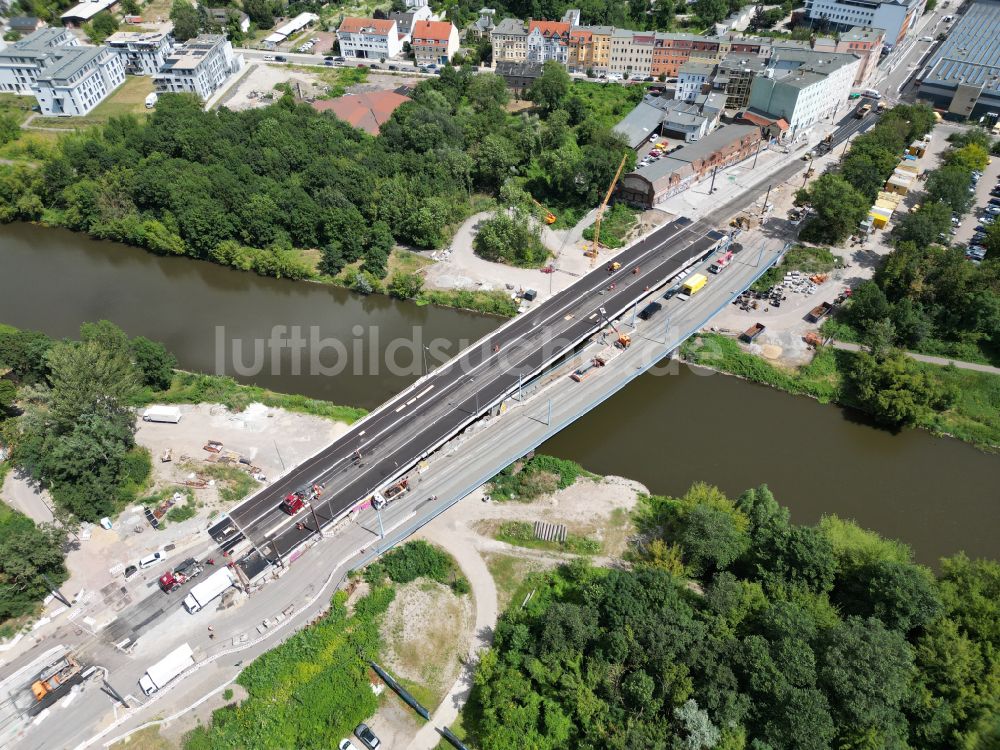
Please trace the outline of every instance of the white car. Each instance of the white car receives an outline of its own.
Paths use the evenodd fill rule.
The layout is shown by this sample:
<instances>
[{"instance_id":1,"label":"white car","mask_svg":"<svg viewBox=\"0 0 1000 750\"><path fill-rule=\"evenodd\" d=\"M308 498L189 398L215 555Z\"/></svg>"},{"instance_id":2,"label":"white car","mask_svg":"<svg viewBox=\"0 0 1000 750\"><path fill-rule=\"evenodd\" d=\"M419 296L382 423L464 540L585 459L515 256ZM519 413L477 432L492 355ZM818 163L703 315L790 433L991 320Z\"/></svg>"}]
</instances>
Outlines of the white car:
<instances>
[{"instance_id":1,"label":"white car","mask_svg":"<svg viewBox=\"0 0 1000 750\"><path fill-rule=\"evenodd\" d=\"M141 569L145 570L158 564L164 560L164 557L163 553L158 551L151 554L140 559L138 564Z\"/></svg>"},{"instance_id":2,"label":"white car","mask_svg":"<svg viewBox=\"0 0 1000 750\"><path fill-rule=\"evenodd\" d=\"M350 739L343 739L338 746L339 750L357 750L357 747L352 743Z\"/></svg>"}]
</instances>

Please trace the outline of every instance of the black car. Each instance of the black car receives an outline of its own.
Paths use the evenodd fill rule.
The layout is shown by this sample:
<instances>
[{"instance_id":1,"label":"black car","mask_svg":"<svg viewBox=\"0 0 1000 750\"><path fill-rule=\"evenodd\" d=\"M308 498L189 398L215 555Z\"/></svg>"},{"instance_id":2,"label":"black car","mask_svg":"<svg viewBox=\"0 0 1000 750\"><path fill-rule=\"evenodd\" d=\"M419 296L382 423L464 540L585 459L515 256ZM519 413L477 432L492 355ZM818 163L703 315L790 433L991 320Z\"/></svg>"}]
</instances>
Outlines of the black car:
<instances>
[{"instance_id":1,"label":"black car","mask_svg":"<svg viewBox=\"0 0 1000 750\"><path fill-rule=\"evenodd\" d=\"M335 58L332 56L325 56L324 59L324 61L333 61Z\"/></svg>"},{"instance_id":2,"label":"black car","mask_svg":"<svg viewBox=\"0 0 1000 750\"><path fill-rule=\"evenodd\" d=\"M342 56L339 56L334 58L335 63L336 62L346 62L346 58Z\"/></svg>"},{"instance_id":3,"label":"black car","mask_svg":"<svg viewBox=\"0 0 1000 750\"><path fill-rule=\"evenodd\" d=\"M648 304L643 310L638 313L638 317L644 321L648 320L662 309L662 305L655 301Z\"/></svg>"},{"instance_id":4,"label":"black car","mask_svg":"<svg viewBox=\"0 0 1000 750\"><path fill-rule=\"evenodd\" d=\"M137 572L137 567L134 565L128 565L124 570L124 576L126 580L128 579Z\"/></svg>"},{"instance_id":5,"label":"black car","mask_svg":"<svg viewBox=\"0 0 1000 750\"><path fill-rule=\"evenodd\" d=\"M275 61L278 62L287 62L287 57L283 55L276 55L275 57Z\"/></svg>"},{"instance_id":6,"label":"black car","mask_svg":"<svg viewBox=\"0 0 1000 750\"><path fill-rule=\"evenodd\" d=\"M381 742L368 726L362 722L355 730L355 736L362 742L364 746L370 750L375 750L381 746Z\"/></svg>"},{"instance_id":7,"label":"black car","mask_svg":"<svg viewBox=\"0 0 1000 750\"><path fill-rule=\"evenodd\" d=\"M1000 197L1000 187L996 188L995 188L991 191L990 195L996 197Z\"/></svg>"},{"instance_id":8,"label":"black car","mask_svg":"<svg viewBox=\"0 0 1000 750\"><path fill-rule=\"evenodd\" d=\"M996 198L994 198L990 199L989 204L989 205L993 205L1000 206L1000 197Z\"/></svg>"},{"instance_id":9,"label":"black car","mask_svg":"<svg viewBox=\"0 0 1000 750\"><path fill-rule=\"evenodd\" d=\"M396 65L389 65L388 68L388 70L393 71L398 71L399 69L400 68Z\"/></svg>"},{"instance_id":10,"label":"black car","mask_svg":"<svg viewBox=\"0 0 1000 750\"><path fill-rule=\"evenodd\" d=\"M371 63L369 67L372 69L380 69L380 65L376 63Z\"/></svg>"}]
</instances>

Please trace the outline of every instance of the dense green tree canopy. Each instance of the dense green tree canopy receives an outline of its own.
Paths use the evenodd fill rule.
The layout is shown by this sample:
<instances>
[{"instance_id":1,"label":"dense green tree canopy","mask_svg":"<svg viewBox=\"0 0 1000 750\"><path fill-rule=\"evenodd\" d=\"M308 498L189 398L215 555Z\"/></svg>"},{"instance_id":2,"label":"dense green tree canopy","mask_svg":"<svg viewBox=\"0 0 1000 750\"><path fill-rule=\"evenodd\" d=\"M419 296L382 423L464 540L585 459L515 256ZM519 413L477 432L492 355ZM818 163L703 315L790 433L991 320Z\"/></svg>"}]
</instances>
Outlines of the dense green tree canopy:
<instances>
[{"instance_id":1,"label":"dense green tree canopy","mask_svg":"<svg viewBox=\"0 0 1000 750\"><path fill-rule=\"evenodd\" d=\"M482 657L464 727L481 750L644 747L674 750L718 748L839 750L843 748L985 748L998 720L1000 642L1000 564L957 557L943 562L941 579L911 561L909 549L833 517L814 527L794 525L765 486L746 492L734 504L715 488L698 484L682 498L645 498L637 514L643 538L630 570L594 569L579 561L552 574L537 574L525 584L526 604L519 594L498 624L493 648ZM661 568L657 542L677 547L696 580L688 581ZM732 532L697 535L696 530L726 525L750 536L727 571L715 563L732 555Z\"/></svg>"}]
</instances>

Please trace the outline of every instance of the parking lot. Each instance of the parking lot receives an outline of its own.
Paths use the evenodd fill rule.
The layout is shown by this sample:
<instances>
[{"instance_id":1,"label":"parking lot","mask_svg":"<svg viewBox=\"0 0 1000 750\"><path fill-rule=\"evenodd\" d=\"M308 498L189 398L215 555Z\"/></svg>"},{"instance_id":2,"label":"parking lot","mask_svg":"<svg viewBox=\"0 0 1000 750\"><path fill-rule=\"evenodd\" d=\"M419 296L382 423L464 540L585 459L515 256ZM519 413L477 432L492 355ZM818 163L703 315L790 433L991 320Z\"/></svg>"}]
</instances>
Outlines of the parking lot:
<instances>
[{"instance_id":1,"label":"parking lot","mask_svg":"<svg viewBox=\"0 0 1000 750\"><path fill-rule=\"evenodd\" d=\"M983 246L984 232L993 221L993 214L1000 214L1000 204L990 204L990 200L1000 200L1000 160L992 158L975 186L974 200L970 211L962 220L955 237L955 243L966 249L972 249L974 259L981 260L985 255Z\"/></svg>"}]
</instances>

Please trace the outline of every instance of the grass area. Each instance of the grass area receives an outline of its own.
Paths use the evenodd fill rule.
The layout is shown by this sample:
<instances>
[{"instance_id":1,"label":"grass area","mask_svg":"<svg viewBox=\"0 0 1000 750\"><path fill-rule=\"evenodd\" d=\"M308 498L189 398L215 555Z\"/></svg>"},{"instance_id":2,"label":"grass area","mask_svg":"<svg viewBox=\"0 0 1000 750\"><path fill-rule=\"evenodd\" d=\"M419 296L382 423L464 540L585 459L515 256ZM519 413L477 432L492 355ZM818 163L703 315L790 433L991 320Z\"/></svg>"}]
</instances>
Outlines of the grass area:
<instances>
[{"instance_id":1,"label":"grass area","mask_svg":"<svg viewBox=\"0 0 1000 750\"><path fill-rule=\"evenodd\" d=\"M450 555L440 548L422 540L416 540L395 548L367 567L364 572L365 579L374 585L380 585L387 579L393 583L402 584L409 583L419 578L426 578L436 582L448 585L458 594L468 593L469 589L468 581L462 577L458 565Z\"/></svg>"},{"instance_id":2,"label":"grass area","mask_svg":"<svg viewBox=\"0 0 1000 750\"><path fill-rule=\"evenodd\" d=\"M364 83L368 80L369 68L345 67L288 65L287 67L308 72L315 75L329 86L326 96L319 97L323 99L333 99L343 96L350 87Z\"/></svg>"},{"instance_id":3,"label":"grass area","mask_svg":"<svg viewBox=\"0 0 1000 750\"><path fill-rule=\"evenodd\" d=\"M126 76L125 82L87 115L78 117L40 118L33 123L43 127L63 128L71 130L104 124L113 117L128 114L133 114L142 118L148 117L149 111L145 107L145 99L153 90L153 82L149 76Z\"/></svg>"},{"instance_id":4,"label":"grass area","mask_svg":"<svg viewBox=\"0 0 1000 750\"><path fill-rule=\"evenodd\" d=\"M545 569L544 565L538 561L514 555L499 553L485 553L483 557L492 576L496 587L499 611L503 611L507 608L510 602L519 596L523 598L529 589L525 589L525 582L530 575Z\"/></svg>"},{"instance_id":5,"label":"grass area","mask_svg":"<svg viewBox=\"0 0 1000 750\"><path fill-rule=\"evenodd\" d=\"M628 206L623 203L618 203L605 213L601 225L600 244L605 247L615 249L623 246L628 234L635 226L638 220L639 211ZM583 230L582 237L587 240L593 241L595 232L595 224Z\"/></svg>"},{"instance_id":6,"label":"grass area","mask_svg":"<svg viewBox=\"0 0 1000 750\"><path fill-rule=\"evenodd\" d=\"M176 745L160 735L160 727L157 725L144 728L130 735L122 741L110 746L109 750L174 750Z\"/></svg>"},{"instance_id":7,"label":"grass area","mask_svg":"<svg viewBox=\"0 0 1000 750\"><path fill-rule=\"evenodd\" d=\"M404 249L396 248L391 252L387 265L388 269L386 279L390 278L396 273L415 273L427 266L433 264L433 261L426 257L417 253Z\"/></svg>"},{"instance_id":8,"label":"grass area","mask_svg":"<svg viewBox=\"0 0 1000 750\"><path fill-rule=\"evenodd\" d=\"M499 290L488 291L450 290L422 290L417 299L417 304L434 304L479 312L506 317L513 317L517 312L517 303L512 300L508 294Z\"/></svg>"},{"instance_id":9,"label":"grass area","mask_svg":"<svg viewBox=\"0 0 1000 750\"><path fill-rule=\"evenodd\" d=\"M543 455L536 455L526 461L518 461L504 469L490 480L491 491L495 500L502 501L508 500L529 501L545 494L569 487L581 476L595 479L600 478L585 470L575 462Z\"/></svg>"},{"instance_id":10,"label":"grass area","mask_svg":"<svg viewBox=\"0 0 1000 750\"><path fill-rule=\"evenodd\" d=\"M243 385L228 377L208 375L177 371L169 390L163 391L147 391L138 405L153 403L220 403L235 411L242 411L251 403L258 402L274 408L283 408L289 411L309 414L348 423L355 422L367 413L364 409L336 405L330 402L293 394L282 394L256 386Z\"/></svg>"},{"instance_id":11,"label":"grass area","mask_svg":"<svg viewBox=\"0 0 1000 750\"><path fill-rule=\"evenodd\" d=\"M644 86L629 86L605 84L576 80L572 88L571 95L580 97L586 105L588 114L588 121L596 127L610 129L615 125L641 101L645 91Z\"/></svg>"},{"instance_id":12,"label":"grass area","mask_svg":"<svg viewBox=\"0 0 1000 750\"><path fill-rule=\"evenodd\" d=\"M494 535L496 540L517 546L529 548L585 555L593 555L600 554L603 546L599 540L567 533L566 542L540 540L535 537L533 523L520 521L508 521L502 523Z\"/></svg>"},{"instance_id":13,"label":"grass area","mask_svg":"<svg viewBox=\"0 0 1000 750\"><path fill-rule=\"evenodd\" d=\"M779 265L769 269L750 287L756 291L766 291L783 280L786 272L797 270L808 274L827 273L842 266L842 261L827 248L796 245L789 249Z\"/></svg>"},{"instance_id":14,"label":"grass area","mask_svg":"<svg viewBox=\"0 0 1000 750\"><path fill-rule=\"evenodd\" d=\"M219 491L219 496L226 504L240 501L261 485L246 472L234 466L208 463L198 464L198 472L216 480Z\"/></svg>"},{"instance_id":15,"label":"grass area","mask_svg":"<svg viewBox=\"0 0 1000 750\"><path fill-rule=\"evenodd\" d=\"M30 114L35 103L35 99L30 96L20 96L9 93L0 93L0 115L5 115L14 117L18 123L22 123Z\"/></svg>"},{"instance_id":16,"label":"grass area","mask_svg":"<svg viewBox=\"0 0 1000 750\"><path fill-rule=\"evenodd\" d=\"M194 494L191 488L179 485L168 485L148 494L138 498L137 502L142 505L150 507L158 506L175 493L178 492L186 496L186 502L193 505L194 503Z\"/></svg>"},{"instance_id":17,"label":"grass area","mask_svg":"<svg viewBox=\"0 0 1000 750\"><path fill-rule=\"evenodd\" d=\"M186 750L212 750L239 747L336 747L341 738L350 736L355 726L372 715L378 707L378 700L370 689L368 661L378 658L381 646L379 624L396 595L392 587L378 587L357 602L352 614L348 614L346 592L335 593L329 612L310 626L292 635L281 645L259 656L236 679L247 691L247 698L234 706L227 706L214 712L211 725L196 727L185 739Z\"/></svg>"},{"instance_id":18,"label":"grass area","mask_svg":"<svg viewBox=\"0 0 1000 750\"><path fill-rule=\"evenodd\" d=\"M772 386L791 393L811 396L824 403L836 402L854 408L859 408L843 387L844 377L855 357L855 353L822 347L809 365L796 369L786 369L775 366L747 352L734 340L715 334L701 334L682 345L682 355L687 361L739 376L751 381ZM1000 376L992 374L924 363L917 363L926 373L957 390L958 399L952 407L942 412L929 414L914 425L938 434L948 434L987 450L997 450L1000 446Z\"/></svg>"}]
</instances>

